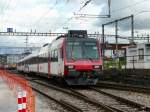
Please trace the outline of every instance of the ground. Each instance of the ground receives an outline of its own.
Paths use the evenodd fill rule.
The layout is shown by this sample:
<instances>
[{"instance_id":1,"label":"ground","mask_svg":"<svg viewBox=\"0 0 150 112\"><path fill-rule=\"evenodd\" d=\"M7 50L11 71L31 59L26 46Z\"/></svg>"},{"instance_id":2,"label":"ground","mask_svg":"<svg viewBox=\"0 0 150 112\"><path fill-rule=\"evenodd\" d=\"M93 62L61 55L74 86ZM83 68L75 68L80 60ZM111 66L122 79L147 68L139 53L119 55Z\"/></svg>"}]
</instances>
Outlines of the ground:
<instances>
[{"instance_id":1,"label":"ground","mask_svg":"<svg viewBox=\"0 0 150 112\"><path fill-rule=\"evenodd\" d=\"M17 97L15 97L13 93L8 87L2 80L1 78L0 81L0 112L17 112Z\"/></svg>"}]
</instances>

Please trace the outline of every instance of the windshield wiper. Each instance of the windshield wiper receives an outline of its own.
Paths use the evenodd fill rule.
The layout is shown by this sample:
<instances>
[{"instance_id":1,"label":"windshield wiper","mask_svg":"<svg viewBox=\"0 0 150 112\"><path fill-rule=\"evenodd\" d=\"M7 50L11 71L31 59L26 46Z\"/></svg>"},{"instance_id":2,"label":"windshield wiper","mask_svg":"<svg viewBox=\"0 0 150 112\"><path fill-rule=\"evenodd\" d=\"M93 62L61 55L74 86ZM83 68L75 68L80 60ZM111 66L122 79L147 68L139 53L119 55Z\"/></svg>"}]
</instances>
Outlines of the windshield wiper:
<instances>
[{"instance_id":1,"label":"windshield wiper","mask_svg":"<svg viewBox=\"0 0 150 112\"><path fill-rule=\"evenodd\" d=\"M91 58L87 58L91 61L93 61L93 59Z\"/></svg>"},{"instance_id":2,"label":"windshield wiper","mask_svg":"<svg viewBox=\"0 0 150 112\"><path fill-rule=\"evenodd\" d=\"M86 59L90 59L88 60L93 61L93 59L87 55L86 54Z\"/></svg>"},{"instance_id":3,"label":"windshield wiper","mask_svg":"<svg viewBox=\"0 0 150 112\"><path fill-rule=\"evenodd\" d=\"M71 56L71 60L76 61L76 59L72 57Z\"/></svg>"}]
</instances>

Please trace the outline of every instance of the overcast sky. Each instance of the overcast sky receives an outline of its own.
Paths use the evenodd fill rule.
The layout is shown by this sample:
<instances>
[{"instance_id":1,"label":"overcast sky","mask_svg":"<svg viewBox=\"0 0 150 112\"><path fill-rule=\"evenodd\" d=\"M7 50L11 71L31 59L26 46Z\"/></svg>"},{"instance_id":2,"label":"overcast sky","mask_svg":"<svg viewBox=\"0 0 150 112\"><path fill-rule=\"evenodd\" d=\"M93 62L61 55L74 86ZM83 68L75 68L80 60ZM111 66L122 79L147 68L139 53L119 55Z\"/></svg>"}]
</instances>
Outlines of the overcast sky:
<instances>
[{"instance_id":1,"label":"overcast sky","mask_svg":"<svg viewBox=\"0 0 150 112\"><path fill-rule=\"evenodd\" d=\"M142 33L147 34L149 33L150 23L150 0L111 0L111 18L107 19L101 18L81 18L79 19L75 18L74 13L85 14L103 15L108 14L108 7L107 0L93 0L83 8L82 8L88 0L0 0L0 31L6 31L7 28L12 28L19 32L22 31L34 31L35 28L37 32L66 32L66 28L71 29L84 29L88 30L89 33L100 32L101 34L101 24L104 23L133 14L135 18L134 17L135 23L135 33L139 33L140 34ZM19 45L25 46L25 37L1 37L0 46L6 46L10 45L11 47L12 45L21 46ZM129 20L119 24L119 34L127 34L129 37L130 27ZM48 37L50 38L44 37L34 37L30 38L29 36L29 43L41 43L40 45L46 42L50 42L54 37ZM114 33L114 29L111 25L111 27L107 27L107 28L106 32L109 33L113 34ZM37 46L37 44L32 44L32 46Z\"/></svg>"}]
</instances>

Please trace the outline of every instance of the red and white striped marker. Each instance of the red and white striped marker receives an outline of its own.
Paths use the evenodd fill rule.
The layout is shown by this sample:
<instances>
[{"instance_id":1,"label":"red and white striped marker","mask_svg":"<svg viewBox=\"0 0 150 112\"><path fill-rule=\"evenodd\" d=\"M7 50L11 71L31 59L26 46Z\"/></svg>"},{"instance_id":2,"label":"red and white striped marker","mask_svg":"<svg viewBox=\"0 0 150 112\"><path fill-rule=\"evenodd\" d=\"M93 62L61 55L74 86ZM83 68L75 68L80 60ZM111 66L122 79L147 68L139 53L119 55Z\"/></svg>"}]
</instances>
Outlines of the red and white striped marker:
<instances>
[{"instance_id":1,"label":"red and white striped marker","mask_svg":"<svg viewBox=\"0 0 150 112\"><path fill-rule=\"evenodd\" d=\"M26 97L27 95L26 91L23 91L22 94L22 112L26 112L27 101Z\"/></svg>"},{"instance_id":2,"label":"red and white striped marker","mask_svg":"<svg viewBox=\"0 0 150 112\"><path fill-rule=\"evenodd\" d=\"M18 92L18 112L22 112L22 92Z\"/></svg>"},{"instance_id":3,"label":"red and white striped marker","mask_svg":"<svg viewBox=\"0 0 150 112\"><path fill-rule=\"evenodd\" d=\"M27 106L26 108L27 104L27 100L26 98L27 94L26 91L22 91L24 92L18 92L18 112L26 112Z\"/></svg>"}]
</instances>

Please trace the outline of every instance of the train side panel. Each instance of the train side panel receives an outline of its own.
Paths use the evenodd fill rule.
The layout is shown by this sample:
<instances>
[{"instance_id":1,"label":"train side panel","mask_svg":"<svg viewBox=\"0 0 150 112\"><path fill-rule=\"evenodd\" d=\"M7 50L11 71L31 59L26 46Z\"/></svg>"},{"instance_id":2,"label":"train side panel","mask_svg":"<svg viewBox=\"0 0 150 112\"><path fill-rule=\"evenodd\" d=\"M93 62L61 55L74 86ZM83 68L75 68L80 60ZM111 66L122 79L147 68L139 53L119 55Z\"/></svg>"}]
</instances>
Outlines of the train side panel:
<instances>
[{"instance_id":1,"label":"train side panel","mask_svg":"<svg viewBox=\"0 0 150 112\"><path fill-rule=\"evenodd\" d=\"M61 38L61 39L54 41L51 46L50 51L50 59L51 57L50 66L51 75L62 77L64 72L64 62L63 55L62 50L63 52L63 46L64 38Z\"/></svg>"},{"instance_id":2,"label":"train side panel","mask_svg":"<svg viewBox=\"0 0 150 112\"><path fill-rule=\"evenodd\" d=\"M48 63L40 63L39 66L39 73L49 74L48 73Z\"/></svg>"},{"instance_id":3,"label":"train side panel","mask_svg":"<svg viewBox=\"0 0 150 112\"><path fill-rule=\"evenodd\" d=\"M38 71L37 68L37 64L30 64L29 67L29 72L37 72Z\"/></svg>"}]
</instances>

